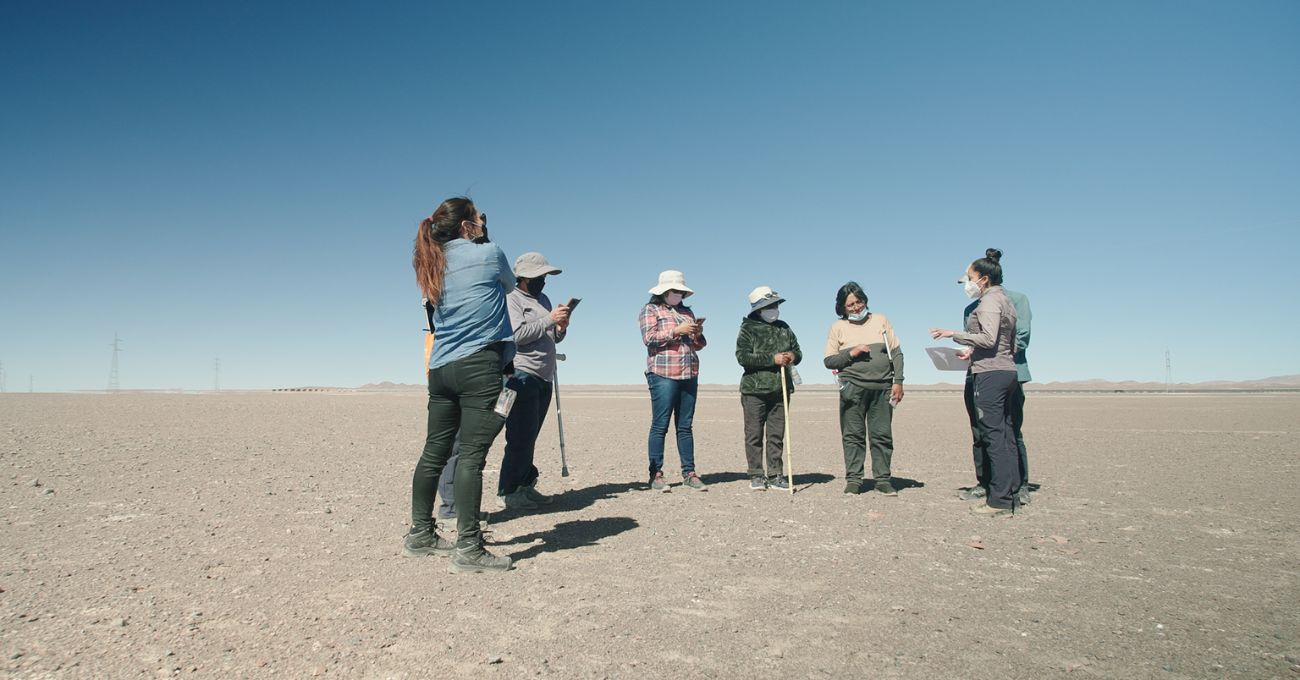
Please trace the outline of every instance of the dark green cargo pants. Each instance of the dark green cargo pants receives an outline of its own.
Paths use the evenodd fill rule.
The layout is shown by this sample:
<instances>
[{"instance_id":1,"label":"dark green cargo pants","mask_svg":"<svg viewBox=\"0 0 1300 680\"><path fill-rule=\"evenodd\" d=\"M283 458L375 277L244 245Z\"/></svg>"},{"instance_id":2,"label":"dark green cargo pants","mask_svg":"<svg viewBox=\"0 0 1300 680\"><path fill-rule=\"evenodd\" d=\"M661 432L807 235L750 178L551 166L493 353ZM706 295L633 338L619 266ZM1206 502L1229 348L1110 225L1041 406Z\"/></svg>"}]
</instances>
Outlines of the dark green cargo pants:
<instances>
[{"instance_id":1,"label":"dark green cargo pants","mask_svg":"<svg viewBox=\"0 0 1300 680\"><path fill-rule=\"evenodd\" d=\"M427 435L424 449L415 469L412 482L412 527L417 530L433 528L433 505L440 477L449 457L458 429L460 433L459 459L455 469L454 496L457 513L457 548L469 548L480 544L479 512L482 494L482 473L487 452L504 425L506 419L492 411L502 388L501 345L497 344L429 372L429 390Z\"/></svg>"},{"instance_id":2,"label":"dark green cargo pants","mask_svg":"<svg viewBox=\"0 0 1300 680\"><path fill-rule=\"evenodd\" d=\"M892 441L892 415L893 407L889 405L890 387L876 388L866 388L847 383L840 389L840 422L846 471L846 483L861 483L864 476L864 467L869 433L872 473L875 482L889 481L891 477Z\"/></svg>"}]
</instances>

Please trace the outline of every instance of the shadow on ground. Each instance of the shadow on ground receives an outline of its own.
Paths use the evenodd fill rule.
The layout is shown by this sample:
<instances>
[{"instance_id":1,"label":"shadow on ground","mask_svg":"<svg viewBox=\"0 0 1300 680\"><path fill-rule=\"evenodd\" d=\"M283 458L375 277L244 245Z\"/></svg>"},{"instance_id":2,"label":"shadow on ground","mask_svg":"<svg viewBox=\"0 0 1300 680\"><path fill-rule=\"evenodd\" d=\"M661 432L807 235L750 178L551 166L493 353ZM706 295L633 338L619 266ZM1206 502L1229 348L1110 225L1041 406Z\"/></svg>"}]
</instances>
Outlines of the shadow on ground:
<instances>
[{"instance_id":1,"label":"shadow on ground","mask_svg":"<svg viewBox=\"0 0 1300 680\"><path fill-rule=\"evenodd\" d=\"M630 517L602 517L596 519L562 522L547 530L524 535L496 544L502 546L532 543L540 539L541 543L509 555L516 562L524 561L542 554L596 545L602 540L635 528L640 524Z\"/></svg>"},{"instance_id":2,"label":"shadow on ground","mask_svg":"<svg viewBox=\"0 0 1300 680\"><path fill-rule=\"evenodd\" d=\"M540 505L536 509L524 510L494 509L492 513L493 521L509 519L525 515L539 515L560 512L569 512L584 509L601 500L609 500L622 493L647 488L646 483L603 483L587 487L569 490L552 496L553 503Z\"/></svg>"}]
</instances>

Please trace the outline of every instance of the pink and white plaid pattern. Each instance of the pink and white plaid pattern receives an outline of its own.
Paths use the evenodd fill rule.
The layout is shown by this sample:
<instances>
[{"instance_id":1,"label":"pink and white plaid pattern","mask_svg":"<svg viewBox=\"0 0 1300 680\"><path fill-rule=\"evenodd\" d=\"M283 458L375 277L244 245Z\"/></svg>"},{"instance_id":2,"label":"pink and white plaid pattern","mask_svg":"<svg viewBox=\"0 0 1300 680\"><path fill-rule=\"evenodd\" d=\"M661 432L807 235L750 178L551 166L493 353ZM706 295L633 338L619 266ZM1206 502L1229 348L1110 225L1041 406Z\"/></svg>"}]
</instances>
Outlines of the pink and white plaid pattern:
<instances>
[{"instance_id":1,"label":"pink and white plaid pattern","mask_svg":"<svg viewBox=\"0 0 1300 680\"><path fill-rule=\"evenodd\" d=\"M648 352L646 372L676 380L684 380L697 377L699 373L699 361L696 352L706 346L707 342L703 334L692 336L673 335L673 329L681 323L697 320L692 311L682 306L675 308L664 305L646 304L640 313L640 327L643 340Z\"/></svg>"}]
</instances>

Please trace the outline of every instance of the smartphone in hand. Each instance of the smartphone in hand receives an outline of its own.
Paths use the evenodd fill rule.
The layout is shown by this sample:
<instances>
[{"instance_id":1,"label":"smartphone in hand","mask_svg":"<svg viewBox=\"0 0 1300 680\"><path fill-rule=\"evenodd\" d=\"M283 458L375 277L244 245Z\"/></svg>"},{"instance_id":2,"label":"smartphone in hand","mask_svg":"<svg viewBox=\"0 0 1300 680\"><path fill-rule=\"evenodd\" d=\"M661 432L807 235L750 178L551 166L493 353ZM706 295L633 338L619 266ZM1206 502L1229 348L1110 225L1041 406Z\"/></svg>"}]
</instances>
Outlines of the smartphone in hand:
<instances>
[{"instance_id":1,"label":"smartphone in hand","mask_svg":"<svg viewBox=\"0 0 1300 680\"><path fill-rule=\"evenodd\" d=\"M575 309L582 300L581 298L570 298L565 306L569 309L570 313Z\"/></svg>"}]
</instances>

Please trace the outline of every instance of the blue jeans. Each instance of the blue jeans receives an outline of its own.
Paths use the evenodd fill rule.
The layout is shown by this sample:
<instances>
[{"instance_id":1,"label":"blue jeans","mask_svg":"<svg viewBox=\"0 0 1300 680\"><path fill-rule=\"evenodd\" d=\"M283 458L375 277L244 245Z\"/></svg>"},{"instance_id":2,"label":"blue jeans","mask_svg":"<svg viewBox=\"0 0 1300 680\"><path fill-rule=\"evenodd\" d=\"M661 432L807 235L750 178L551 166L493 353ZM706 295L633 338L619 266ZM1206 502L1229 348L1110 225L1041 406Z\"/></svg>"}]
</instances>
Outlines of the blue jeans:
<instances>
[{"instance_id":1,"label":"blue jeans","mask_svg":"<svg viewBox=\"0 0 1300 680\"><path fill-rule=\"evenodd\" d=\"M550 382L523 371L516 371L506 385L516 391L517 395L506 423L505 450L499 478L497 495L504 495L516 492L522 486L531 486L538 478L539 472L534 463L535 445L552 399L553 388Z\"/></svg>"},{"instance_id":2,"label":"blue jeans","mask_svg":"<svg viewBox=\"0 0 1300 680\"><path fill-rule=\"evenodd\" d=\"M665 443L670 417L675 421L677 447L684 476L695 471L692 423L695 408L698 379L676 380L662 377L652 373L646 373L651 398L652 418L648 439L649 469L651 478L663 468Z\"/></svg>"}]
</instances>

